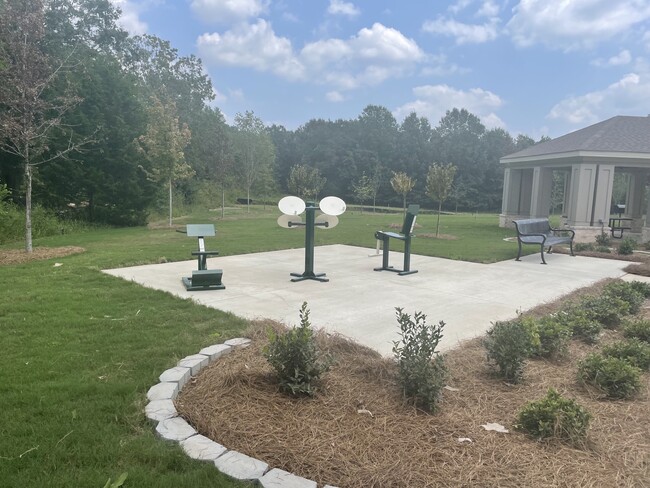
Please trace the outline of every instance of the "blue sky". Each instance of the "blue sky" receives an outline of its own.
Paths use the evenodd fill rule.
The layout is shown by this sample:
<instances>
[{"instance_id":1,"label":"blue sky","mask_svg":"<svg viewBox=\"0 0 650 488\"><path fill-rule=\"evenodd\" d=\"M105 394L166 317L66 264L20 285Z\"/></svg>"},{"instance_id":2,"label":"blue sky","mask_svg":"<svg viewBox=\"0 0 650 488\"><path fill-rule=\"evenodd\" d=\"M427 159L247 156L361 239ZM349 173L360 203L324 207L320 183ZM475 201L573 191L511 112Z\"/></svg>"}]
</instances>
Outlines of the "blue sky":
<instances>
[{"instance_id":1,"label":"blue sky","mask_svg":"<svg viewBox=\"0 0 650 488\"><path fill-rule=\"evenodd\" d=\"M133 34L149 33L170 41L183 55L194 54L201 58L211 78L217 98L215 102L231 124L236 113L251 110L267 124L278 123L292 130L314 118L356 118L367 104L385 105L400 122L413 110L436 125L448 109L465 108L479 116L487 128L502 127L513 135L524 133L537 139L543 135L555 137L616 115L650 115L650 0L398 0L111 0L123 10L121 25Z\"/></svg>"}]
</instances>

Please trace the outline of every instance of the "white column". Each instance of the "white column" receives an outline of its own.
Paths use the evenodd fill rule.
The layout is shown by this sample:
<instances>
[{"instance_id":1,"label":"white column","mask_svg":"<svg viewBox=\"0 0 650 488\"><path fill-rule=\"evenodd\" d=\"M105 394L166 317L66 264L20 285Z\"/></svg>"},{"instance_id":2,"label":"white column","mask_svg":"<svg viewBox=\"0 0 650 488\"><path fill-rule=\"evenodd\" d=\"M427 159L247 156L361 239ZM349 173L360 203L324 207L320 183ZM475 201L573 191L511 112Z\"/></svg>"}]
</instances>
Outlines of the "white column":
<instances>
[{"instance_id":1,"label":"white column","mask_svg":"<svg viewBox=\"0 0 650 488\"><path fill-rule=\"evenodd\" d=\"M530 213L531 217L548 217L551 203L551 197L553 181L553 174L552 169L537 167L534 168L531 186L531 200Z\"/></svg>"},{"instance_id":2,"label":"white column","mask_svg":"<svg viewBox=\"0 0 650 488\"><path fill-rule=\"evenodd\" d=\"M643 213L645 201L645 188L646 176L644 172L630 172L626 202L626 208L625 215L633 219L631 227L633 232L640 232L643 225L642 215Z\"/></svg>"}]
</instances>

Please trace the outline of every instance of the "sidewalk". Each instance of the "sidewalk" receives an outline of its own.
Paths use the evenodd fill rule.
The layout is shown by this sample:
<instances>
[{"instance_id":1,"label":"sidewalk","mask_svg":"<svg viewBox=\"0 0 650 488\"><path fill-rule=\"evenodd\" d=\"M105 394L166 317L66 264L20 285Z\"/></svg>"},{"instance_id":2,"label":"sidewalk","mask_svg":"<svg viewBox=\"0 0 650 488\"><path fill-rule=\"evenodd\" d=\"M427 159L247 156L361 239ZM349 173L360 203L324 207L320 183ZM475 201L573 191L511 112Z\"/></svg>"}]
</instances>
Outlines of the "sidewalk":
<instances>
[{"instance_id":1,"label":"sidewalk","mask_svg":"<svg viewBox=\"0 0 650 488\"><path fill-rule=\"evenodd\" d=\"M303 301L307 301L313 326L342 334L390 356L393 342L399 337L394 307L401 307L409 314L419 311L426 313L429 324L443 320L446 324L441 349L451 348L460 341L483 334L494 321L514 318L517 312L526 310L608 277L614 278L625 276L623 269L629 262L614 260L553 254L546 255L548 265L540 265L539 253L523 257L521 263L512 260L491 264L480 264L416 255L411 255L411 268L420 272L402 277L390 272L376 272L372 269L381 265L381 256L368 257L374 250L344 245L316 246L314 271L327 273L330 282L324 283L309 280L295 283L290 281L289 272L303 273L304 267L304 249L296 249L208 259L208 269L222 268L225 290L187 292L181 282L182 276L190 276L197 260L108 270L104 272L135 282L248 318L271 318L294 326L299 321L298 312ZM391 253L390 263L401 267L402 253Z\"/></svg>"}]
</instances>

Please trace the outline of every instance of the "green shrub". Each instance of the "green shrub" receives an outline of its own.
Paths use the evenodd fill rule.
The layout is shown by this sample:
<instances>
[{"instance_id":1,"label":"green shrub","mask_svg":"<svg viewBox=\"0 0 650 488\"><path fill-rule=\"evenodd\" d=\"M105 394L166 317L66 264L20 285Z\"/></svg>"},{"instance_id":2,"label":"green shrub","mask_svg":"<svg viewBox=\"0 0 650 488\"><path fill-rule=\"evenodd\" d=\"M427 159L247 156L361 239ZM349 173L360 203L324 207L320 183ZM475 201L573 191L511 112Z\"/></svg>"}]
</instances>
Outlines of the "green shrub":
<instances>
[{"instance_id":1,"label":"green shrub","mask_svg":"<svg viewBox=\"0 0 650 488\"><path fill-rule=\"evenodd\" d=\"M572 336L588 344L595 344L598 340L599 336L603 329L602 325L597 321L592 318L582 309L576 307L560 312L553 317L572 331Z\"/></svg>"},{"instance_id":2,"label":"green shrub","mask_svg":"<svg viewBox=\"0 0 650 488\"><path fill-rule=\"evenodd\" d=\"M645 298L650 298L650 283L634 280L635 281L628 282L631 287L639 293Z\"/></svg>"},{"instance_id":3,"label":"green shrub","mask_svg":"<svg viewBox=\"0 0 650 488\"><path fill-rule=\"evenodd\" d=\"M597 246L593 249L597 252L603 253L607 253L607 254L611 253L611 249L609 247L605 246Z\"/></svg>"},{"instance_id":4,"label":"green shrub","mask_svg":"<svg viewBox=\"0 0 650 488\"><path fill-rule=\"evenodd\" d=\"M632 254L637 245L636 241L632 238L628 237L623 239L619 245L618 254L623 255L628 255Z\"/></svg>"},{"instance_id":5,"label":"green shrub","mask_svg":"<svg viewBox=\"0 0 650 488\"><path fill-rule=\"evenodd\" d=\"M607 284L604 288L604 294L610 296L618 298L624 301L628 304L628 313L633 315L639 312L643 303L645 300L645 296L637 290L638 287L629 282L619 281L615 281Z\"/></svg>"},{"instance_id":6,"label":"green shrub","mask_svg":"<svg viewBox=\"0 0 650 488\"><path fill-rule=\"evenodd\" d=\"M636 338L647 343L650 343L650 320L638 320L632 321L626 323L623 328L623 335L628 338Z\"/></svg>"},{"instance_id":7,"label":"green shrub","mask_svg":"<svg viewBox=\"0 0 650 488\"><path fill-rule=\"evenodd\" d=\"M442 336L442 331L445 324L441 321L436 325L426 325L426 315L420 312L416 312L413 317L403 312L402 308L396 308L396 314L400 329L400 340L394 342L393 352L398 363L400 385L402 386L404 396L420 408L430 412L435 412L445 380L446 374L444 359L436 349Z\"/></svg>"},{"instance_id":8,"label":"green shrub","mask_svg":"<svg viewBox=\"0 0 650 488\"><path fill-rule=\"evenodd\" d=\"M579 405L573 400L562 397L555 389L550 388L544 398L527 403L519 412L517 418L516 428L523 431L536 438L546 438L553 437L568 441L574 444L584 440L592 417L588 411Z\"/></svg>"},{"instance_id":9,"label":"green shrub","mask_svg":"<svg viewBox=\"0 0 650 488\"><path fill-rule=\"evenodd\" d=\"M593 251L594 247L593 243L576 243L574 247L574 251L576 252Z\"/></svg>"},{"instance_id":10,"label":"green shrub","mask_svg":"<svg viewBox=\"0 0 650 488\"><path fill-rule=\"evenodd\" d=\"M602 350L602 355L606 357L612 357L622 359L637 367L642 370L650 370L650 344L642 341L636 338L631 338L623 341L618 341L606 346Z\"/></svg>"},{"instance_id":11,"label":"green shrub","mask_svg":"<svg viewBox=\"0 0 650 488\"><path fill-rule=\"evenodd\" d=\"M611 239L609 235L603 231L602 230L600 234L596 236L595 240L598 246L601 247L607 247L611 245Z\"/></svg>"},{"instance_id":12,"label":"green shrub","mask_svg":"<svg viewBox=\"0 0 650 488\"><path fill-rule=\"evenodd\" d=\"M600 296L584 296L580 302L580 305L589 318L597 321L607 328L614 329L619 326L624 316L629 314L629 307L628 303L621 299L610 295L602 295Z\"/></svg>"},{"instance_id":13,"label":"green shrub","mask_svg":"<svg viewBox=\"0 0 650 488\"><path fill-rule=\"evenodd\" d=\"M537 326L537 332L539 336L540 345L536 354L543 357L554 358L559 358L565 356L568 350L568 345L573 334L572 329L555 316L547 316L538 321Z\"/></svg>"},{"instance_id":14,"label":"green shrub","mask_svg":"<svg viewBox=\"0 0 650 488\"><path fill-rule=\"evenodd\" d=\"M597 353L592 353L578 363L578 375L581 380L597 388L603 392L609 397L619 399L631 397L639 391L641 387L641 379L640 381L641 370L622 359L611 357L606 357Z\"/></svg>"},{"instance_id":15,"label":"green shrub","mask_svg":"<svg viewBox=\"0 0 650 488\"><path fill-rule=\"evenodd\" d=\"M539 350L540 346L540 340L535 321L530 318L520 317L514 320L506 322L496 322L487 333L484 344L487 350L487 359L496 364L502 377L513 383L521 382L526 359Z\"/></svg>"},{"instance_id":16,"label":"green shrub","mask_svg":"<svg viewBox=\"0 0 650 488\"><path fill-rule=\"evenodd\" d=\"M300 309L300 325L282 334L277 334L273 331L270 332L269 343L264 350L264 355L276 372L281 390L294 396L303 395L313 395L316 390L316 385L322 374L328 370L330 365L330 359L318 351L309 320L309 311L305 301Z\"/></svg>"}]
</instances>

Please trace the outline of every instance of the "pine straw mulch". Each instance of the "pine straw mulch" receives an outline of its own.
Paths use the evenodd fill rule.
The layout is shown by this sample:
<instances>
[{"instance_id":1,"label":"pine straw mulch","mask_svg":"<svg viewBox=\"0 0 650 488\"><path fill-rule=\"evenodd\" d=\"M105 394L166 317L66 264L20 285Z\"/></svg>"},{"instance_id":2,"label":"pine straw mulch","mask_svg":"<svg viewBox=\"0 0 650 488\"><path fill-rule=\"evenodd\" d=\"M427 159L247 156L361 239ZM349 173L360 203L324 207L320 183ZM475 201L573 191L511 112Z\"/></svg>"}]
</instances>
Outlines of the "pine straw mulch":
<instances>
[{"instance_id":1,"label":"pine straw mulch","mask_svg":"<svg viewBox=\"0 0 650 488\"><path fill-rule=\"evenodd\" d=\"M474 486L489 487L647 487L650 476L650 427L649 374L644 375L646 386L642 394L632 401L606 401L576 381L576 361L597 348L573 341L568 359L563 362L535 360L528 363L524 384L509 386L494 376L485 361L485 352L479 339L468 341L445 355L450 374L447 384L458 391L445 390L439 413L430 416L404 404L397 387L395 362L369 349L336 336L318 333L318 342L336 357L337 362L325 376L321 393L312 399L292 399L278 392L271 370L261 353L269 327L282 327L270 322L258 322L248 334L254 340L249 348L236 350L207 368L184 389L176 402L178 411L201 433L230 448L262 460L273 466L325 484L343 487L448 487ZM586 445L579 448L553 441L539 442L512 430L517 411L528 401L542 397L550 386L582 404L594 415ZM480 425L490 422L504 424L512 433L504 434L484 430ZM559 309L561 301L532 310L537 315ZM618 332L606 331L603 344L620 337ZM459 438L470 438L472 442L459 442ZM360 408L373 413L357 413Z\"/></svg>"},{"instance_id":2,"label":"pine straw mulch","mask_svg":"<svg viewBox=\"0 0 650 488\"><path fill-rule=\"evenodd\" d=\"M7 265L20 264L37 260L42 260L63 257L73 254L85 252L85 248L74 246L66 246L64 247L49 248L47 247L35 247L31 253L27 253L24 249L20 249L0 250L0 266Z\"/></svg>"}]
</instances>

